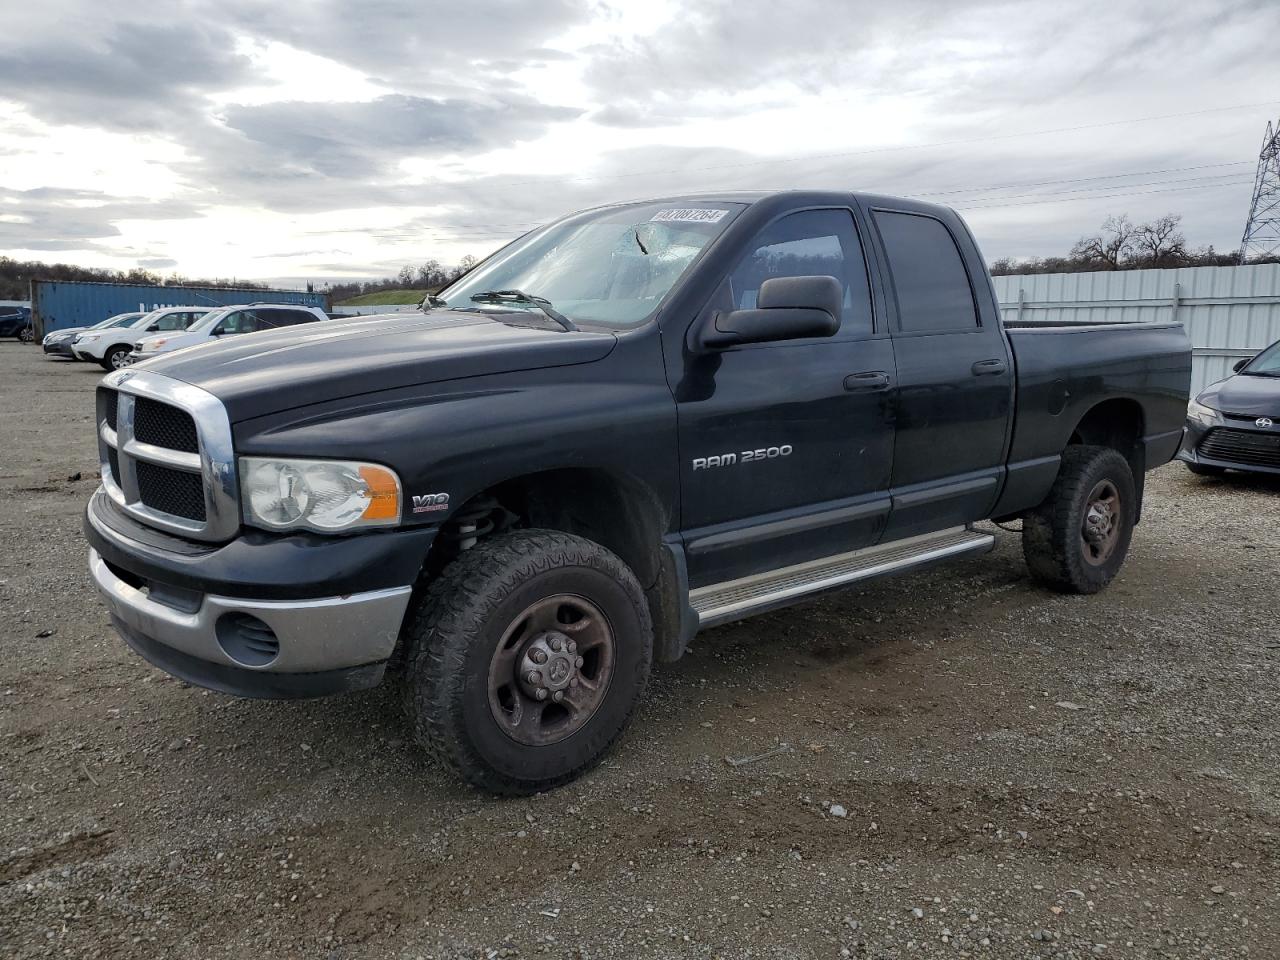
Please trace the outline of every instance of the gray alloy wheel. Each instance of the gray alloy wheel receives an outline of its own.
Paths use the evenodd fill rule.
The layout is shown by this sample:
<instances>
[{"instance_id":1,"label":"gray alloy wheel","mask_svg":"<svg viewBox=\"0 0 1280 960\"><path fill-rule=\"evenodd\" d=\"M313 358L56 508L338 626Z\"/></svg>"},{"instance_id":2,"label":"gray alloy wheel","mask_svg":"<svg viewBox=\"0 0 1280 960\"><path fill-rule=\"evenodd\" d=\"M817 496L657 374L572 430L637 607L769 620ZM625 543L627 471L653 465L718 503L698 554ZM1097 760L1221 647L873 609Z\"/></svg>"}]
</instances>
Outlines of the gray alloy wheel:
<instances>
[{"instance_id":1,"label":"gray alloy wheel","mask_svg":"<svg viewBox=\"0 0 1280 960\"><path fill-rule=\"evenodd\" d=\"M110 349L106 355L104 365L113 370L117 370L130 365L128 357L130 350L128 346L118 346Z\"/></svg>"},{"instance_id":2,"label":"gray alloy wheel","mask_svg":"<svg viewBox=\"0 0 1280 960\"><path fill-rule=\"evenodd\" d=\"M564 740L586 724L606 697L613 670L615 638L607 617L591 600L568 594L557 594L537 600L514 618L496 647L488 671L489 704L494 717L512 739L530 745L547 745Z\"/></svg>"}]
</instances>

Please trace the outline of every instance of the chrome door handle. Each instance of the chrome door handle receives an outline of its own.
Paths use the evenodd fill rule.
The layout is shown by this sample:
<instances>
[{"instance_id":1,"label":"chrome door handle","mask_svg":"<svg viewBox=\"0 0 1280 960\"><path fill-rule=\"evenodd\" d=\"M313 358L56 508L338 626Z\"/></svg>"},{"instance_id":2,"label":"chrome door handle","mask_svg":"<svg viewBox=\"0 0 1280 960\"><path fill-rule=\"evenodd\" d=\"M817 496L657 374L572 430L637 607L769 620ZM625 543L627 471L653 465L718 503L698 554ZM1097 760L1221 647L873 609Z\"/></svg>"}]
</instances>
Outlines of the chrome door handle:
<instances>
[{"instance_id":1,"label":"chrome door handle","mask_svg":"<svg viewBox=\"0 0 1280 960\"><path fill-rule=\"evenodd\" d=\"M851 392L862 392L881 391L889 388L891 381L889 375L883 371L870 371L849 375L844 380L844 390Z\"/></svg>"},{"instance_id":2,"label":"chrome door handle","mask_svg":"<svg viewBox=\"0 0 1280 960\"><path fill-rule=\"evenodd\" d=\"M1005 373L1008 368L1007 363L1002 359L989 359L976 362L972 365L971 370L972 374L976 376L989 375L996 375Z\"/></svg>"}]
</instances>

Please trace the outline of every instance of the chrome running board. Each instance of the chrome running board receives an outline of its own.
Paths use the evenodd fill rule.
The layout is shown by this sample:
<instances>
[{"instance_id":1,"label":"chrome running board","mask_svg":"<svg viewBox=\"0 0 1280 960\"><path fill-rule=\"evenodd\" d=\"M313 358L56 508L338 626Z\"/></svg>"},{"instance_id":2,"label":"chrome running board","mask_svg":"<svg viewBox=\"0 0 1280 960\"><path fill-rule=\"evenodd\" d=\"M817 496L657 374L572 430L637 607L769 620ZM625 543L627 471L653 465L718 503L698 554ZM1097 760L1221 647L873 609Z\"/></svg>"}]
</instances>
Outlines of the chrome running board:
<instances>
[{"instance_id":1,"label":"chrome running board","mask_svg":"<svg viewBox=\"0 0 1280 960\"><path fill-rule=\"evenodd\" d=\"M751 576L695 589L690 592L690 603L699 617L699 627L706 627L765 611L816 593L874 577L905 571L937 561L965 554L985 552L994 547L995 536L961 527L945 530L866 548Z\"/></svg>"}]
</instances>

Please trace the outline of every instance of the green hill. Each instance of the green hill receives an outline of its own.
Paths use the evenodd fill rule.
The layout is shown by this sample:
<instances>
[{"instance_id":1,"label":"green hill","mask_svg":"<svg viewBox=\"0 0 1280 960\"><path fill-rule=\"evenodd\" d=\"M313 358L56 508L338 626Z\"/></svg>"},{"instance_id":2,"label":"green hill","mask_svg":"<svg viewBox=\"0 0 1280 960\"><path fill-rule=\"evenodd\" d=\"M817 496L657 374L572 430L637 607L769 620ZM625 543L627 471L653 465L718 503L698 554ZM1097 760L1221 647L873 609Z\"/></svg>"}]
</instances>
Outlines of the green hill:
<instances>
[{"instance_id":1,"label":"green hill","mask_svg":"<svg viewBox=\"0 0 1280 960\"><path fill-rule=\"evenodd\" d=\"M335 306L399 305L406 304L418 304L430 292L426 290L396 289L361 295L335 304Z\"/></svg>"}]
</instances>

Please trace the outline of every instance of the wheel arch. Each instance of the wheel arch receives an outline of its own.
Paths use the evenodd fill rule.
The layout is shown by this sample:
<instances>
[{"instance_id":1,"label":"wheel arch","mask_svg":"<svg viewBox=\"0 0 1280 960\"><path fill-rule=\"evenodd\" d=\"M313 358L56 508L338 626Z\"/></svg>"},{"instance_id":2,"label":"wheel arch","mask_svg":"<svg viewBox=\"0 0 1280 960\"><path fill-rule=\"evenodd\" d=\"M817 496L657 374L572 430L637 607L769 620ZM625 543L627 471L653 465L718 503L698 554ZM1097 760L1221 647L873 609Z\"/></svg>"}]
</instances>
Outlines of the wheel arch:
<instances>
[{"instance_id":1,"label":"wheel arch","mask_svg":"<svg viewBox=\"0 0 1280 960\"><path fill-rule=\"evenodd\" d=\"M564 467L524 474L492 485L478 495L491 497L505 508L523 519L528 526L558 530L591 539L618 555L632 570L643 587L649 589L656 581L661 568L660 555L662 538L669 525L670 513L657 492L640 479L606 469L590 467Z\"/></svg>"},{"instance_id":2,"label":"wheel arch","mask_svg":"<svg viewBox=\"0 0 1280 960\"><path fill-rule=\"evenodd\" d=\"M645 592L655 630L655 654L662 661L678 659L687 640L681 627L682 599L687 592L680 561L665 547L664 538L670 527L672 506L651 485L634 476L606 468L575 466L542 469L493 482L454 507L445 519L424 566L426 577L438 572L458 554L460 542L469 531L459 523L480 515L489 517L481 526L480 535L520 526L561 531L590 539L617 555L631 569Z\"/></svg>"},{"instance_id":3,"label":"wheel arch","mask_svg":"<svg viewBox=\"0 0 1280 960\"><path fill-rule=\"evenodd\" d=\"M1144 480L1146 467L1143 439L1147 416L1141 402L1131 397L1112 397L1095 404L1087 410L1077 423L1068 440L1068 446L1085 445L1105 447L1116 450L1126 459L1132 472L1137 501L1136 517L1140 519L1145 484Z\"/></svg>"}]
</instances>

